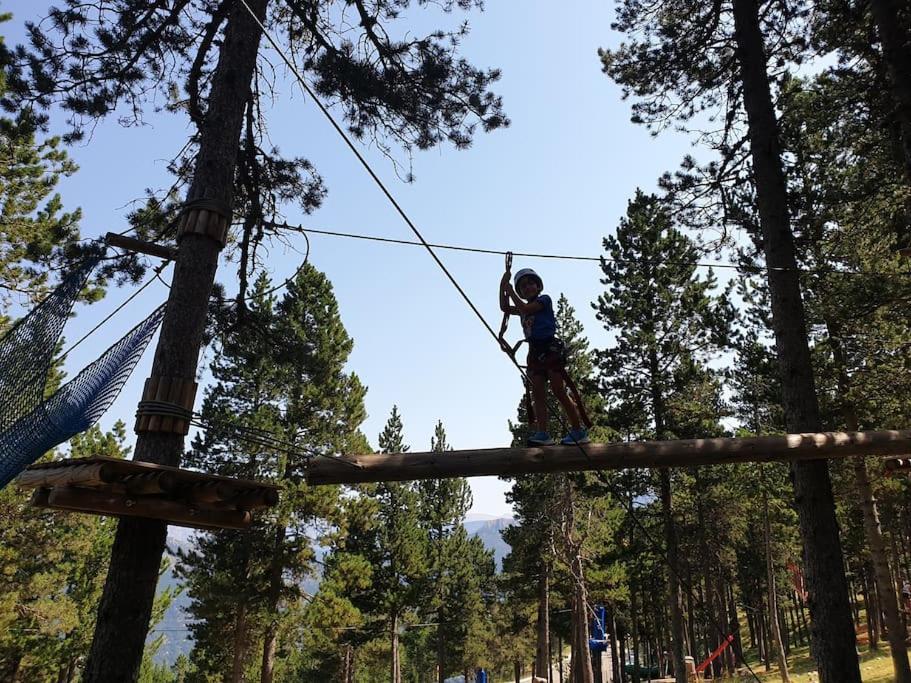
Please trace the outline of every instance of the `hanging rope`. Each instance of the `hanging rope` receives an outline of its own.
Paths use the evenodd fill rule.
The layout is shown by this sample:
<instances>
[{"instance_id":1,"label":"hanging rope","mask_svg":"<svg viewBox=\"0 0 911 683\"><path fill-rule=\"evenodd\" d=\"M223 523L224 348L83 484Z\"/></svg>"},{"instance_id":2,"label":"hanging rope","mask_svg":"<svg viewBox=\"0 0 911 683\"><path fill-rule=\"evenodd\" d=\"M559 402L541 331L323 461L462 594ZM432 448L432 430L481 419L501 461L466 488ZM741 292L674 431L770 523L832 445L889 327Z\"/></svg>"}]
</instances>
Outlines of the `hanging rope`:
<instances>
[{"instance_id":1,"label":"hanging rope","mask_svg":"<svg viewBox=\"0 0 911 683\"><path fill-rule=\"evenodd\" d=\"M336 131L395 209L464 300L484 327L501 348L500 339L496 333L464 290L417 228L356 147L352 141L318 98L299 72L245 0L239 0L262 31L267 40L294 74L300 85L310 97ZM635 522L658 550L671 572L675 574L680 582L684 585L682 572L669 561L642 525L632 512L632 503L630 503L630 512ZM614 491L620 501L624 499L609 480L605 478L603 472L597 471L598 476L606 486ZM525 382L529 381L526 372L512 355L511 359ZM580 444L575 444L590 463L591 457ZM727 635L713 620L709 620L723 637ZM559 410L555 412L566 430L567 425ZM761 681L744 660L743 663L757 681ZM698 603L700 596L694 595Z\"/></svg>"}]
</instances>

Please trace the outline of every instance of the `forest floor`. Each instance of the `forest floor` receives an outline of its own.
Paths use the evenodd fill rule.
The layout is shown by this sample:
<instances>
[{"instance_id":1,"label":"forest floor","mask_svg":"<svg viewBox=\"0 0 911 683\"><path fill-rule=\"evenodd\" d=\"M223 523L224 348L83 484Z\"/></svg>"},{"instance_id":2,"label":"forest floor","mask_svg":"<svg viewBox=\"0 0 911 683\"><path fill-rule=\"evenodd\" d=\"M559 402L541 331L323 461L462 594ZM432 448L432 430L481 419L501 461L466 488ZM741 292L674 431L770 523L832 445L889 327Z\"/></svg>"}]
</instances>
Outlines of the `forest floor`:
<instances>
[{"instance_id":1,"label":"forest floor","mask_svg":"<svg viewBox=\"0 0 911 683\"><path fill-rule=\"evenodd\" d=\"M861 675L864 683L888 683L894 680L889 649L887 644L880 644L879 650L874 652L869 651L866 646L861 646ZM794 648L788 660L790 677L793 683L808 683L819 680L810 674L815 671L816 666L809 654L808 647ZM779 675L777 666L773 666L771 671L766 672L761 662L757 662L754 657L749 657L751 666L755 672L764 683L782 680ZM741 674L740 679L744 681L753 679L747 674Z\"/></svg>"}]
</instances>

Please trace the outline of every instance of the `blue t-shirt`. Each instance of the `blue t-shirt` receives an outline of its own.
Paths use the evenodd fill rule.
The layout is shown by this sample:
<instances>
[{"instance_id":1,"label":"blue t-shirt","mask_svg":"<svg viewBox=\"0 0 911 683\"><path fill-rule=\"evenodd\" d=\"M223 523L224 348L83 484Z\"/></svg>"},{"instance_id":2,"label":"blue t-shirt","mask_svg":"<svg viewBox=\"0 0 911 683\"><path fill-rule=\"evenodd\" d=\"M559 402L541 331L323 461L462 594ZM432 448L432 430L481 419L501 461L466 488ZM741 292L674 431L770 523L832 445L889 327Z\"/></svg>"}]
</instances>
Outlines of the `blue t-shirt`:
<instances>
[{"instance_id":1,"label":"blue t-shirt","mask_svg":"<svg viewBox=\"0 0 911 683\"><path fill-rule=\"evenodd\" d=\"M542 305L542 309L535 313L527 315L522 317L522 324L526 340L533 341L539 341L551 339L555 336L556 328L555 318L551 298L547 295L542 294L533 299Z\"/></svg>"}]
</instances>

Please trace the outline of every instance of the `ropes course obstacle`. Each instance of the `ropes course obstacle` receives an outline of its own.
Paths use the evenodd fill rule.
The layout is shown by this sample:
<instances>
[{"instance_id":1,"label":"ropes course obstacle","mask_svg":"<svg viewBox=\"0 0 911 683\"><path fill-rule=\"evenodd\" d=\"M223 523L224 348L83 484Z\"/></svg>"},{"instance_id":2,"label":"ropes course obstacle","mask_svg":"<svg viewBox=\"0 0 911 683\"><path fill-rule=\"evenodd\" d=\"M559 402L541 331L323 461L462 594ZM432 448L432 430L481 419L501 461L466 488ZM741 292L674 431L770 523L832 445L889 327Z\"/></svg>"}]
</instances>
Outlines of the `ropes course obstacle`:
<instances>
[{"instance_id":1,"label":"ropes course obstacle","mask_svg":"<svg viewBox=\"0 0 911 683\"><path fill-rule=\"evenodd\" d=\"M163 319L166 306L161 305L49 398L43 399L62 330L77 298L102 255L101 251L75 268L48 297L14 325L0 343L0 489L18 475L18 486L35 489L31 502L38 507L106 515L155 518L177 525L208 529L249 527L253 511L277 504L277 486L190 471L149 463L100 457L42 463L23 470L58 445L91 427L113 403ZM197 383L176 378L154 377L147 379L137 414L136 431L188 433ZM116 235L108 239L117 246L168 259L174 255L165 248Z\"/></svg>"},{"instance_id":2,"label":"ropes course obstacle","mask_svg":"<svg viewBox=\"0 0 911 683\"><path fill-rule=\"evenodd\" d=\"M827 459L874 455L896 455L911 452L911 430L898 431L832 432L737 438L720 438L587 444L582 446L559 446L528 448L505 448L388 454L375 454L313 460L308 467L308 482L312 485L361 483L478 476L513 476L524 474L636 468L681 467L737 463Z\"/></svg>"},{"instance_id":3,"label":"ropes course obstacle","mask_svg":"<svg viewBox=\"0 0 911 683\"><path fill-rule=\"evenodd\" d=\"M32 505L51 509L117 516L128 516L161 519L173 525L205 529L245 529L251 525L253 511L276 505L278 501L278 489L274 485L201 473L149 463L100 457L57 461L34 465L19 476L17 483L22 488L33 488Z\"/></svg>"},{"instance_id":4,"label":"ropes course obstacle","mask_svg":"<svg viewBox=\"0 0 911 683\"><path fill-rule=\"evenodd\" d=\"M48 398L43 399L53 364L54 352L76 299L100 259L100 254L83 262L41 303L20 320L0 341L0 475L0 488L9 483L16 475L51 449L92 426L113 403L161 322L164 308L160 307L111 346L97 359Z\"/></svg>"}]
</instances>

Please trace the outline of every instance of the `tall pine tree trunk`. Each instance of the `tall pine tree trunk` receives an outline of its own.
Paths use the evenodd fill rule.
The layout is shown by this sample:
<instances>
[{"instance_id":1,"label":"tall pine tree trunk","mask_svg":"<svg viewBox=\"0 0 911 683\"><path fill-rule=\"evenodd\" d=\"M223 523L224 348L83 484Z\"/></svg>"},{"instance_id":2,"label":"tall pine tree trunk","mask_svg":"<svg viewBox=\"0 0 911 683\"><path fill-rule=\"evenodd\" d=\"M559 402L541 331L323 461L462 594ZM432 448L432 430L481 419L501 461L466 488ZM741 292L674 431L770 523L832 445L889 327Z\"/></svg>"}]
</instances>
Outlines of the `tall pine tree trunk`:
<instances>
[{"instance_id":1,"label":"tall pine tree trunk","mask_svg":"<svg viewBox=\"0 0 911 683\"><path fill-rule=\"evenodd\" d=\"M538 581L537 643L534 675L548 680L549 662L549 568L545 561L542 566Z\"/></svg>"},{"instance_id":2,"label":"tall pine tree trunk","mask_svg":"<svg viewBox=\"0 0 911 683\"><path fill-rule=\"evenodd\" d=\"M344 650L342 668L342 683L354 683L354 647L349 643L344 645Z\"/></svg>"},{"instance_id":3,"label":"tall pine tree trunk","mask_svg":"<svg viewBox=\"0 0 911 683\"><path fill-rule=\"evenodd\" d=\"M633 585L630 590L631 604L631 610L630 619L631 623L633 656L634 668L632 678L632 683L640 683L639 660L640 643L639 638L639 616L636 595L637 589Z\"/></svg>"},{"instance_id":4,"label":"tall pine tree trunk","mask_svg":"<svg viewBox=\"0 0 911 683\"><path fill-rule=\"evenodd\" d=\"M771 536L767 493L763 490L763 529L767 580L768 600L772 631L773 645L775 649L782 683L790 683L791 679L789 674L787 662L782 641L780 625L778 615L778 603L772 550L771 545Z\"/></svg>"},{"instance_id":5,"label":"tall pine tree trunk","mask_svg":"<svg viewBox=\"0 0 911 683\"><path fill-rule=\"evenodd\" d=\"M126 518L119 522L92 643L83 678L86 683L128 683L138 676L156 589L161 558L165 546L167 525L162 521ZM232 205L234 189L234 175L244 111L250 96L250 86L254 74L261 31L244 6L236 4L231 8L212 81L206 116L200 130L197 160L188 200L209 199ZM153 363L152 375L192 381L196 374L200 346L221 245L209 237L190 233L181 238L168 303ZM179 465L184 443L183 435L147 432L138 435L133 459L169 465ZM249 0L249 4L258 17L264 18L268 0Z\"/></svg>"},{"instance_id":6,"label":"tall pine tree trunk","mask_svg":"<svg viewBox=\"0 0 911 683\"><path fill-rule=\"evenodd\" d=\"M589 621L588 598L586 585L581 543L575 536L576 532L575 515L575 502L573 485L569 478L564 478L564 486L562 500L563 509L561 516L562 540L569 564L569 571L572 583L571 614L572 639L571 648L571 680L575 683L595 683L589 648Z\"/></svg>"},{"instance_id":7,"label":"tall pine tree trunk","mask_svg":"<svg viewBox=\"0 0 911 683\"><path fill-rule=\"evenodd\" d=\"M277 619L272 618L265 631L262 652L260 683L273 683L274 677L275 661L277 641L278 624Z\"/></svg>"},{"instance_id":8,"label":"tall pine tree trunk","mask_svg":"<svg viewBox=\"0 0 911 683\"><path fill-rule=\"evenodd\" d=\"M727 590L727 607L729 618L730 629L735 638L730 649L736 655L736 659L742 661L743 659L743 641L739 618L733 586L728 583ZM728 671L733 674L734 668L736 664L734 657L730 657Z\"/></svg>"},{"instance_id":9,"label":"tall pine tree trunk","mask_svg":"<svg viewBox=\"0 0 911 683\"><path fill-rule=\"evenodd\" d=\"M609 641L611 653L612 671L612 681L621 681L621 665L618 644L617 624L613 608L610 612L610 630Z\"/></svg>"},{"instance_id":10,"label":"tall pine tree trunk","mask_svg":"<svg viewBox=\"0 0 911 683\"><path fill-rule=\"evenodd\" d=\"M668 570L668 602L671 620L671 651L676 683L687 683L684 659L684 644L685 636L680 591L680 566L677 534L672 511L671 486L670 470L662 467L659 471L659 491L662 508ZM649 357L650 391L656 435L660 441L666 438L665 430L664 397L659 381L660 370L656 350L650 349Z\"/></svg>"},{"instance_id":11,"label":"tall pine tree trunk","mask_svg":"<svg viewBox=\"0 0 911 683\"><path fill-rule=\"evenodd\" d=\"M243 679L244 665L246 661L247 653L247 632L246 605L242 604L239 608L235 619L233 641L233 651L232 672L231 679L232 683L242 683Z\"/></svg>"},{"instance_id":12,"label":"tall pine tree trunk","mask_svg":"<svg viewBox=\"0 0 911 683\"><path fill-rule=\"evenodd\" d=\"M869 600L867 604L868 616L874 602L880 607L885 619L896 683L911 683L911 668L896 594L889 565L887 551L881 528L877 503L868 474L865 458L860 457L853 459L856 492L861 504L865 537L870 553L878 600ZM827 329L838 376L839 393L843 398L842 410L847 429L854 431L859 430L859 422L855 408L850 399L850 379L847 369L847 359L842 344L841 329L831 321L826 321ZM877 612L873 612L874 621L878 621Z\"/></svg>"},{"instance_id":13,"label":"tall pine tree trunk","mask_svg":"<svg viewBox=\"0 0 911 683\"><path fill-rule=\"evenodd\" d=\"M773 329L781 372L783 406L788 430L792 432L814 432L820 430L820 420L794 248L775 112L770 91L763 37L760 27L758 0L733 0L737 55L740 65L759 216L767 265ZM857 657L832 490L826 460L793 462L791 469L803 543L806 579L810 597L813 651L822 683L861 683Z\"/></svg>"},{"instance_id":14,"label":"tall pine tree trunk","mask_svg":"<svg viewBox=\"0 0 911 683\"><path fill-rule=\"evenodd\" d=\"M284 588L283 576L284 560L284 546L286 529L280 517L274 527L269 572L269 583L266 598L267 612L270 616L263 639L260 679L261 683L272 683L274 677L275 655L277 643L278 625L278 616L281 598ZM284 466L283 479L288 479L290 475L290 466L287 460Z\"/></svg>"},{"instance_id":15,"label":"tall pine tree trunk","mask_svg":"<svg viewBox=\"0 0 911 683\"><path fill-rule=\"evenodd\" d=\"M682 608L680 603L679 562L679 553L676 530L673 518L672 508L670 470L662 467L659 471L660 483L660 495L662 507L668 567L668 604L671 620L671 650L675 679L677 683L687 683L684 658L684 643L685 637Z\"/></svg>"},{"instance_id":16,"label":"tall pine tree trunk","mask_svg":"<svg viewBox=\"0 0 911 683\"><path fill-rule=\"evenodd\" d=\"M903 18L898 9L903 6L907 12L907 3L900 0L870 0L870 5L882 45L883 55L892 90L893 98L896 104L896 115L901 130L906 178L911 183L911 49L907 14Z\"/></svg>"},{"instance_id":17,"label":"tall pine tree trunk","mask_svg":"<svg viewBox=\"0 0 911 683\"><path fill-rule=\"evenodd\" d=\"M391 677L390 679L391 683L401 683L399 655L399 637L398 630L399 614L396 612L393 613L390 625L391 653Z\"/></svg>"}]
</instances>

